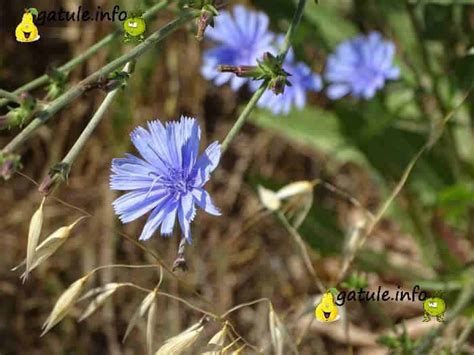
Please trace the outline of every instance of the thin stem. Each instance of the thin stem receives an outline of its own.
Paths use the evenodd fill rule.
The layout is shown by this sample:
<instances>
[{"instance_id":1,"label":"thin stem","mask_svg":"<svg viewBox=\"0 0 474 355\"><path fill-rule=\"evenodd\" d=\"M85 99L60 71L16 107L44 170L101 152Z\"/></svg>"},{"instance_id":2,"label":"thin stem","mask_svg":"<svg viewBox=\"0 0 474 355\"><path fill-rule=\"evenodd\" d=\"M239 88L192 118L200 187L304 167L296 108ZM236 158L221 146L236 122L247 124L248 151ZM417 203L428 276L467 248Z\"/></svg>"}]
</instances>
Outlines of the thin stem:
<instances>
[{"instance_id":1,"label":"thin stem","mask_svg":"<svg viewBox=\"0 0 474 355\"><path fill-rule=\"evenodd\" d=\"M320 185L327 189L329 191L336 194L345 199L350 203L356 207L361 209L368 218L369 220L373 220L375 218L373 214L363 206L361 202L347 192L336 186L330 183L320 179L316 179L312 181L315 185Z\"/></svg>"},{"instance_id":2,"label":"thin stem","mask_svg":"<svg viewBox=\"0 0 474 355\"><path fill-rule=\"evenodd\" d=\"M193 286L177 276L165 263L161 257L155 252L147 248L133 238L122 232L118 232L118 234L124 237L130 242L141 249L145 252L152 256L166 272L180 284L185 287L185 289L191 292L198 298L203 302L209 305L212 303L207 300L200 294L196 290Z\"/></svg>"},{"instance_id":3,"label":"thin stem","mask_svg":"<svg viewBox=\"0 0 474 355\"><path fill-rule=\"evenodd\" d=\"M362 238L358 244L358 248L361 247L372 233L392 203L403 188L416 164L422 155L432 147L438 140L441 136L441 134L434 139L430 137L428 140L420 149L410 161L404 171L399 181L388 198L379 209L372 220L370 222L365 230ZM474 86L474 84L467 92L458 105L447 114L442 120L441 133L443 133L446 125L447 125L454 114L465 102ZM356 256L356 251L350 257L350 258L344 265L338 276L337 283L338 285L345 277Z\"/></svg>"},{"instance_id":4,"label":"thin stem","mask_svg":"<svg viewBox=\"0 0 474 355\"><path fill-rule=\"evenodd\" d=\"M268 83L264 82L259 88L253 95L248 103L236 121L224 140L221 149L223 154L226 151L230 143L236 136L240 131L242 127L252 112L256 105L259 100L267 89Z\"/></svg>"},{"instance_id":5,"label":"thin stem","mask_svg":"<svg viewBox=\"0 0 474 355\"><path fill-rule=\"evenodd\" d=\"M65 74L77 66L85 62L86 61L101 49L106 46L123 33L123 29L121 25L116 31L107 35L83 52L58 68L58 71ZM49 78L48 74L45 74L23 85L15 90L12 94L18 94L38 88L48 82ZM152 18L157 13L164 8L170 3L170 0L164 0L153 6L144 13L143 17L146 21ZM9 101L6 100L0 100L0 108Z\"/></svg>"},{"instance_id":6,"label":"thin stem","mask_svg":"<svg viewBox=\"0 0 474 355\"><path fill-rule=\"evenodd\" d=\"M156 287L156 289L159 289L163 281L164 277L163 267L161 265L160 267L160 275L158 283Z\"/></svg>"},{"instance_id":7,"label":"thin stem","mask_svg":"<svg viewBox=\"0 0 474 355\"><path fill-rule=\"evenodd\" d=\"M407 0L406 5L413 28L415 29L415 33L420 44L422 61L425 68L431 79L431 92L434 96L435 102L439 111L444 118L448 113L448 109L443 100L439 85L439 77L436 73L435 69L431 60L430 59L430 55L426 43L423 39L423 26L415 11L416 4L412 4ZM457 148L454 135L451 127L448 127L447 134L444 139L449 147L448 153L450 154L453 166L453 171L456 176L459 176L461 170L460 163L462 160Z\"/></svg>"},{"instance_id":8,"label":"thin stem","mask_svg":"<svg viewBox=\"0 0 474 355\"><path fill-rule=\"evenodd\" d=\"M283 63L289 50L291 46L291 42L301 21L306 3L306 0L299 0L295 13L289 28L285 36L283 44L281 50L279 54L281 59L281 63Z\"/></svg>"},{"instance_id":9,"label":"thin stem","mask_svg":"<svg viewBox=\"0 0 474 355\"><path fill-rule=\"evenodd\" d=\"M240 304L228 310L223 314L219 317L222 318L224 318L228 316L231 313L245 307L253 305L259 303L264 302L268 302L266 303L271 304L271 301L267 298L261 298L256 300L255 300Z\"/></svg>"},{"instance_id":10,"label":"thin stem","mask_svg":"<svg viewBox=\"0 0 474 355\"><path fill-rule=\"evenodd\" d=\"M156 291L157 295L161 295L178 301L199 312L209 316L214 319L219 320L219 316L211 312L202 309L179 297L174 295L159 291Z\"/></svg>"},{"instance_id":11,"label":"thin stem","mask_svg":"<svg viewBox=\"0 0 474 355\"><path fill-rule=\"evenodd\" d=\"M452 354L459 354L463 344L467 341L469 336L474 329L474 316L472 316L469 321L467 325L456 340L455 341L452 346L451 351Z\"/></svg>"},{"instance_id":12,"label":"thin stem","mask_svg":"<svg viewBox=\"0 0 474 355\"><path fill-rule=\"evenodd\" d=\"M242 127L247 120L265 91L268 89L269 82L264 82L254 94L242 112L225 138L222 144L222 152L225 152L228 148L230 143L237 135L240 131ZM292 39L301 20L306 2L306 0L299 0L297 8L289 28L285 36L285 40L279 53L279 58L282 64L283 63L289 50Z\"/></svg>"},{"instance_id":13,"label":"thin stem","mask_svg":"<svg viewBox=\"0 0 474 355\"><path fill-rule=\"evenodd\" d=\"M61 199L54 196L50 196L47 198L50 198L56 201L65 206L76 210L84 214L84 217L91 217L94 216L85 210L73 205L66 202ZM19 171L15 171L15 173L21 176L26 179L32 183L36 186L37 186L41 185L34 180L34 179L23 173Z\"/></svg>"},{"instance_id":14,"label":"thin stem","mask_svg":"<svg viewBox=\"0 0 474 355\"><path fill-rule=\"evenodd\" d=\"M97 126L101 121L105 113L113 101L116 95L118 94L120 87L118 87L107 94L103 101L77 140L62 161L62 163L68 164L69 168L73 163L78 155L83 148ZM131 65L128 62L123 69L124 72L129 73Z\"/></svg>"},{"instance_id":15,"label":"thin stem","mask_svg":"<svg viewBox=\"0 0 474 355\"><path fill-rule=\"evenodd\" d=\"M229 322L228 325L237 338L240 338L245 345L253 349L257 354L261 354L263 352L255 346L250 343L243 337L239 334L235 328L232 323ZM238 349L242 349L245 347L242 347Z\"/></svg>"},{"instance_id":16,"label":"thin stem","mask_svg":"<svg viewBox=\"0 0 474 355\"><path fill-rule=\"evenodd\" d=\"M285 216L281 211L277 211L276 215L287 231L290 233L297 243L300 249L303 259L303 261L309 272L313 277L317 287L321 293L324 293L326 289L323 284L316 272L313 266L304 241L301 236L298 232L288 221Z\"/></svg>"},{"instance_id":17,"label":"thin stem","mask_svg":"<svg viewBox=\"0 0 474 355\"><path fill-rule=\"evenodd\" d=\"M98 271L105 269L112 268L125 268L134 269L153 268L157 268L161 266L157 264L138 265L118 264L112 264L110 265L103 265L95 268L90 271L87 275L89 275L93 274Z\"/></svg>"},{"instance_id":18,"label":"thin stem","mask_svg":"<svg viewBox=\"0 0 474 355\"><path fill-rule=\"evenodd\" d=\"M1 101L5 101L5 103L9 102L14 102L18 104L20 104L20 98L14 93L1 89L0 90L0 97L2 97L6 99Z\"/></svg>"},{"instance_id":19,"label":"thin stem","mask_svg":"<svg viewBox=\"0 0 474 355\"><path fill-rule=\"evenodd\" d=\"M47 106L45 110L39 113L28 126L15 137L2 151L4 153L12 152L27 140L33 133L38 128L50 119L53 115L86 92L91 86L101 78L107 77L111 73L129 62L139 57L154 45L160 42L188 22L196 17L200 13L196 11L188 11L180 17L172 21L151 35L141 43L125 54L117 58L92 74L70 89Z\"/></svg>"},{"instance_id":20,"label":"thin stem","mask_svg":"<svg viewBox=\"0 0 474 355\"><path fill-rule=\"evenodd\" d=\"M128 286L137 289L146 293L154 292L153 291L153 290L142 287L133 283L127 282L128 283L124 283L123 286Z\"/></svg>"}]
</instances>

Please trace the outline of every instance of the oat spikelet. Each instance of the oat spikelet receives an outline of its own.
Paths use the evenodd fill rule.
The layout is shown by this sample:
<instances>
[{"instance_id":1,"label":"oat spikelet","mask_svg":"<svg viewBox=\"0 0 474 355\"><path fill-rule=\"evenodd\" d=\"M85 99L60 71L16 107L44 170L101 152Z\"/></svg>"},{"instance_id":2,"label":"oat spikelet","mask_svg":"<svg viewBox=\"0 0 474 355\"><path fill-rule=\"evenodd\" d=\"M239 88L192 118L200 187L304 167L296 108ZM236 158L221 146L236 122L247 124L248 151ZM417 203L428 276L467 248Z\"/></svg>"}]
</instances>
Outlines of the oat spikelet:
<instances>
[{"instance_id":1,"label":"oat spikelet","mask_svg":"<svg viewBox=\"0 0 474 355\"><path fill-rule=\"evenodd\" d=\"M55 305L52 311L46 320L42 327L43 331L41 335L42 337L46 333L63 319L75 303L79 297L85 286L85 285L92 274L87 274L70 285L68 289L60 296Z\"/></svg>"},{"instance_id":2,"label":"oat spikelet","mask_svg":"<svg viewBox=\"0 0 474 355\"><path fill-rule=\"evenodd\" d=\"M85 217L81 217L74 222L68 226L64 226L58 229L49 236L41 243L37 246L34 255L31 267L30 266L29 272L33 271L37 267L49 258L53 254L57 251L62 244L68 239L71 232L74 227ZM26 264L26 259L20 264L11 270L14 271ZM21 276L24 277L26 272Z\"/></svg>"},{"instance_id":3,"label":"oat spikelet","mask_svg":"<svg viewBox=\"0 0 474 355\"><path fill-rule=\"evenodd\" d=\"M286 204L285 214L292 219L291 225L295 228L298 229L301 225L312 207L313 201L314 183L309 181L298 181L286 185L275 193L280 200L287 200L287 206Z\"/></svg>"},{"instance_id":4,"label":"oat spikelet","mask_svg":"<svg viewBox=\"0 0 474 355\"><path fill-rule=\"evenodd\" d=\"M26 268L25 273L23 279L24 283L27 279L32 266L36 249L39 239L42 227L43 219L43 207L46 197L43 197L42 201L39 207L33 215L30 221L27 247Z\"/></svg>"},{"instance_id":5,"label":"oat spikelet","mask_svg":"<svg viewBox=\"0 0 474 355\"><path fill-rule=\"evenodd\" d=\"M258 186L258 192L260 200L264 207L270 211L275 211L279 209L281 205L281 202L276 193L270 190L265 188L262 186Z\"/></svg>"},{"instance_id":6,"label":"oat spikelet","mask_svg":"<svg viewBox=\"0 0 474 355\"><path fill-rule=\"evenodd\" d=\"M209 341L206 348L211 350L203 353L203 354L210 355L220 355L224 353L223 348L224 350L224 345L227 337L228 331L228 326L226 321L225 323L221 330L212 337Z\"/></svg>"},{"instance_id":7,"label":"oat spikelet","mask_svg":"<svg viewBox=\"0 0 474 355\"><path fill-rule=\"evenodd\" d=\"M284 353L286 354L291 353L298 354L298 351L295 344L294 344L289 336L285 327L274 310L272 305L270 303L269 318L269 322L272 344L275 354L280 355L284 354L283 350L284 352L284 347L285 343L289 346L291 351Z\"/></svg>"},{"instance_id":8,"label":"oat spikelet","mask_svg":"<svg viewBox=\"0 0 474 355\"><path fill-rule=\"evenodd\" d=\"M101 287L96 288L90 291L82 297L79 301L91 297L96 296L90 303L84 312L78 320L80 322L87 318L91 315L107 301L116 291L119 288L128 285L125 283L109 283Z\"/></svg>"},{"instance_id":9,"label":"oat spikelet","mask_svg":"<svg viewBox=\"0 0 474 355\"><path fill-rule=\"evenodd\" d=\"M181 354L192 346L197 339L204 328L201 322L195 324L186 330L179 334L165 341L165 342L157 351L154 355L171 355L169 354L177 355Z\"/></svg>"},{"instance_id":10,"label":"oat spikelet","mask_svg":"<svg viewBox=\"0 0 474 355\"><path fill-rule=\"evenodd\" d=\"M245 343L244 345L243 345L239 348L231 353L231 355L240 355L246 347Z\"/></svg>"},{"instance_id":11,"label":"oat spikelet","mask_svg":"<svg viewBox=\"0 0 474 355\"><path fill-rule=\"evenodd\" d=\"M312 193L313 191L314 185L312 182L308 181L298 181L286 185L276 192L276 196L280 199L283 200L296 195L301 194L305 194Z\"/></svg>"},{"instance_id":12,"label":"oat spikelet","mask_svg":"<svg viewBox=\"0 0 474 355\"><path fill-rule=\"evenodd\" d=\"M147 321L146 335L147 347L147 354L152 355L153 353L153 348L154 332L156 324L157 310L157 306L156 297L154 297L151 305L148 312Z\"/></svg>"},{"instance_id":13,"label":"oat spikelet","mask_svg":"<svg viewBox=\"0 0 474 355\"><path fill-rule=\"evenodd\" d=\"M282 329L282 324L272 306L270 304L269 317L269 324L271 336L271 340L275 355L283 355L284 335Z\"/></svg>"},{"instance_id":14,"label":"oat spikelet","mask_svg":"<svg viewBox=\"0 0 474 355\"><path fill-rule=\"evenodd\" d=\"M129 334L133 329L138 322L145 314L148 310L154 301L156 296L157 295L155 290L151 292L143 299L143 300L138 308L135 312L130 321L128 325L124 336L121 343L125 342L125 341Z\"/></svg>"}]
</instances>

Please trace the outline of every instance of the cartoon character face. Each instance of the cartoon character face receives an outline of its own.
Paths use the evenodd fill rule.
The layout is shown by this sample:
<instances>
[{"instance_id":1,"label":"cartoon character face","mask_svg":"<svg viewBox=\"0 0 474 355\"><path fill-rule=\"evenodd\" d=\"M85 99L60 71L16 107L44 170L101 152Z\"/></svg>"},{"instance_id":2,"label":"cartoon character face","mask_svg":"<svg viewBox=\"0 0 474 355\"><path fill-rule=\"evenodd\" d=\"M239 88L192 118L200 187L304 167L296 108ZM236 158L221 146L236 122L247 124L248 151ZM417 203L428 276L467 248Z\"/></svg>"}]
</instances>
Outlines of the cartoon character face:
<instances>
[{"instance_id":1,"label":"cartoon character face","mask_svg":"<svg viewBox=\"0 0 474 355\"><path fill-rule=\"evenodd\" d=\"M444 313L446 308L444 300L440 298L436 297L437 298L429 298L424 301L423 306L424 309L426 313L427 313L431 316L438 316Z\"/></svg>"},{"instance_id":2,"label":"cartoon character face","mask_svg":"<svg viewBox=\"0 0 474 355\"><path fill-rule=\"evenodd\" d=\"M339 319L339 312L337 307L334 302L334 298L331 292L326 292L322 297L321 301L316 308L315 315L317 320L323 322L331 322Z\"/></svg>"},{"instance_id":3,"label":"cartoon character face","mask_svg":"<svg viewBox=\"0 0 474 355\"><path fill-rule=\"evenodd\" d=\"M37 41L40 37L37 28L33 22L33 16L30 12L25 12L20 23L16 28L15 32L16 40L20 42L32 42Z\"/></svg>"},{"instance_id":4,"label":"cartoon character face","mask_svg":"<svg viewBox=\"0 0 474 355\"><path fill-rule=\"evenodd\" d=\"M134 37L140 36L145 32L146 28L146 24L144 20L140 17L133 17L131 18L127 18L124 22L123 26L125 33Z\"/></svg>"}]
</instances>

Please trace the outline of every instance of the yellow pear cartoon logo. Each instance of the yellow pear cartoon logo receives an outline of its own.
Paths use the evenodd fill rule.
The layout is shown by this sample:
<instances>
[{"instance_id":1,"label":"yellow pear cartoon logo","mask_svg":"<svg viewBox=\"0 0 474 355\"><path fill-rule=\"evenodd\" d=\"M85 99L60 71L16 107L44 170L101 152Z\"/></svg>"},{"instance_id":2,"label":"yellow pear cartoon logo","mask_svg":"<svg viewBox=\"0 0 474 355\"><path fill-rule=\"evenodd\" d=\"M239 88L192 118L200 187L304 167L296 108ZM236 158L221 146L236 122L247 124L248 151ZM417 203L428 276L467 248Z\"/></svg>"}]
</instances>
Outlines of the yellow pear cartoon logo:
<instances>
[{"instance_id":1,"label":"yellow pear cartoon logo","mask_svg":"<svg viewBox=\"0 0 474 355\"><path fill-rule=\"evenodd\" d=\"M22 19L20 23L16 28L15 32L16 40L19 42L33 42L39 40L40 36L38 32L38 29L33 22L33 15L38 16L38 11L34 7L29 9L25 9Z\"/></svg>"},{"instance_id":2,"label":"yellow pear cartoon logo","mask_svg":"<svg viewBox=\"0 0 474 355\"><path fill-rule=\"evenodd\" d=\"M331 291L327 291L322 297L320 302L317 306L315 310L315 316L318 321L325 322L331 322L335 321L339 319L339 311L334 301L334 297Z\"/></svg>"}]
</instances>

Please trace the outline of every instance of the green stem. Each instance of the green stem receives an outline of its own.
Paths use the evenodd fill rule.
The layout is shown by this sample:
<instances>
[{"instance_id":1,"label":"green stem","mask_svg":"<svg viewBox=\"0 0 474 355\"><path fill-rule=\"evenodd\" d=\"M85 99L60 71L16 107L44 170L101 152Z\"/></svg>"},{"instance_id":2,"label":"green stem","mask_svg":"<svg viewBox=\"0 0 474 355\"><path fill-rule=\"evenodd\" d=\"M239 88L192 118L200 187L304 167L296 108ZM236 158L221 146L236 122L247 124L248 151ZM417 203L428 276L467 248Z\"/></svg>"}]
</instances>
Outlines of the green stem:
<instances>
[{"instance_id":1,"label":"green stem","mask_svg":"<svg viewBox=\"0 0 474 355\"><path fill-rule=\"evenodd\" d=\"M321 280L317 274L315 269L311 261L307 248L303 239L296 229L290 224L285 216L282 211L277 211L276 215L279 220L285 228L292 236L295 240L299 247L303 258L304 263L314 280L320 292L323 293L327 290L326 289Z\"/></svg>"},{"instance_id":2,"label":"green stem","mask_svg":"<svg viewBox=\"0 0 474 355\"><path fill-rule=\"evenodd\" d=\"M230 143L240 131L242 127L247 120L265 91L268 89L268 82L264 82L254 94L246 106L225 138L222 144L222 152L226 151ZM291 45L291 41L301 20L306 3L306 0L299 0L297 8L289 28L285 36L285 39L279 54L279 58L282 64L283 63Z\"/></svg>"},{"instance_id":3,"label":"green stem","mask_svg":"<svg viewBox=\"0 0 474 355\"><path fill-rule=\"evenodd\" d=\"M439 111L443 117L449 113L449 109L444 102L440 91L439 78L433 65L426 43L423 39L423 26L415 11L416 4L412 4L407 0L406 5L408 11L410 20L415 31L417 39L420 44L422 61L426 71L431 79L430 82L431 90L434 100ZM443 139L445 140L448 147L448 154L449 154L455 176L459 177L461 173L461 167L460 167L462 159L457 148L454 134L450 125L448 125L446 135Z\"/></svg>"},{"instance_id":4,"label":"green stem","mask_svg":"<svg viewBox=\"0 0 474 355\"><path fill-rule=\"evenodd\" d=\"M230 143L240 131L242 127L248 118L255 107L257 103L267 89L268 83L264 82L259 88L253 95L248 103L245 108L240 115L227 135L222 144L222 153L227 150Z\"/></svg>"},{"instance_id":5,"label":"green stem","mask_svg":"<svg viewBox=\"0 0 474 355\"><path fill-rule=\"evenodd\" d=\"M3 148L2 153L12 152L27 140L33 133L36 129L46 122L56 113L88 90L92 84L96 83L101 78L103 78L124 65L128 62L133 60L139 57L154 45L160 42L188 22L196 17L200 13L195 11L189 11L177 19L172 21L151 35L145 40L127 53L117 58L92 74L70 89L47 106L46 109L39 113L28 126L15 137L8 145Z\"/></svg>"},{"instance_id":6,"label":"green stem","mask_svg":"<svg viewBox=\"0 0 474 355\"><path fill-rule=\"evenodd\" d=\"M12 102L20 104L20 100L18 96L13 93L10 92L2 89L0 89L0 97L6 98L5 99L1 101L5 101L5 103L10 102Z\"/></svg>"},{"instance_id":7,"label":"green stem","mask_svg":"<svg viewBox=\"0 0 474 355\"><path fill-rule=\"evenodd\" d=\"M58 71L65 74L77 66L85 62L86 61L101 49L106 46L123 33L123 28L120 26L116 31L104 37L82 53L64 64L58 68ZM38 88L48 82L49 78L48 74L45 74L27 83L13 91L13 94L18 94ZM144 21L150 20L154 15L167 6L170 2L170 0L163 0L146 11L143 15ZM5 100L0 100L0 107L4 106L9 101Z\"/></svg>"},{"instance_id":8,"label":"green stem","mask_svg":"<svg viewBox=\"0 0 474 355\"><path fill-rule=\"evenodd\" d=\"M285 36L283 44L279 54L281 57L281 63L283 63L289 50L291 46L291 40L293 39L297 29L301 21L306 3L306 0L299 0L294 16Z\"/></svg>"},{"instance_id":9,"label":"green stem","mask_svg":"<svg viewBox=\"0 0 474 355\"><path fill-rule=\"evenodd\" d=\"M105 113L114 99L118 93L120 89L120 87L108 93L102 103L97 110L77 140L62 161L62 163L67 164L70 168L90 137L97 126L101 121ZM127 63L123 69L123 71L129 73L130 71L130 63Z\"/></svg>"},{"instance_id":10,"label":"green stem","mask_svg":"<svg viewBox=\"0 0 474 355\"><path fill-rule=\"evenodd\" d=\"M441 135L432 140L430 137L428 140L420 149L410 161L404 171L401 178L384 203L378 210L374 217L366 227L362 238L358 243L357 249L350 257L344 265L337 278L337 284L340 284L346 276L356 256L357 252L365 243L367 239L372 233L392 203L398 196L410 176L411 172L422 155L433 146L437 142ZM448 113L442 120L441 133L443 133L446 125L448 124L450 120L457 111L464 103L469 96L473 87L471 87L461 100L459 104Z\"/></svg>"}]
</instances>

